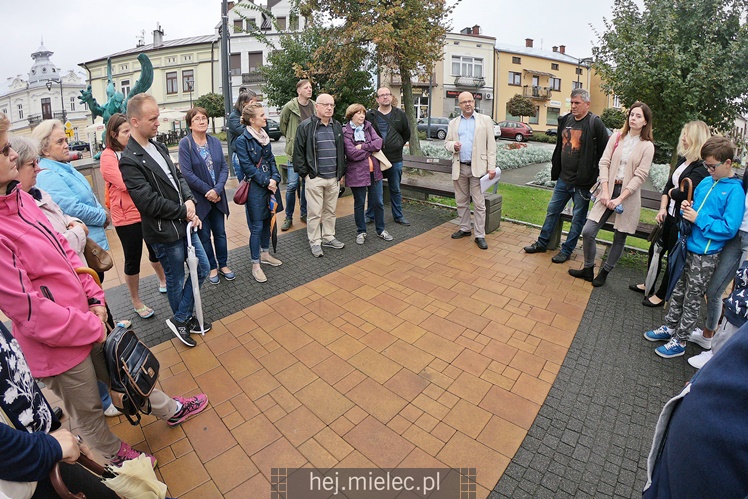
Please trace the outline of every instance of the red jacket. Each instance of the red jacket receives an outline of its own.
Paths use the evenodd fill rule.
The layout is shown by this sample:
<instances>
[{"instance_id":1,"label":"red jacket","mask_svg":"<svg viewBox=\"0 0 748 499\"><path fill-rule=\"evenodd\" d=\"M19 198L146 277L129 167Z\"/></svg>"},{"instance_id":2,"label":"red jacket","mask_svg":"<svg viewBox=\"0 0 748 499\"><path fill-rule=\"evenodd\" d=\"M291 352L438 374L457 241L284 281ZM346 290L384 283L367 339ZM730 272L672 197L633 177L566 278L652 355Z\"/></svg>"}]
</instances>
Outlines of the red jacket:
<instances>
[{"instance_id":1,"label":"red jacket","mask_svg":"<svg viewBox=\"0 0 748 499\"><path fill-rule=\"evenodd\" d=\"M13 322L12 334L18 340L33 375L37 378L58 375L79 364L90 352L93 344L101 337L102 327L100 319L89 311L89 297L104 304L104 292L88 274L77 275L74 268L85 267L63 236L53 230L46 217L29 194L16 187L7 195L0 195L0 262L0 308Z\"/></svg>"},{"instance_id":2,"label":"red jacket","mask_svg":"<svg viewBox=\"0 0 748 499\"><path fill-rule=\"evenodd\" d=\"M109 196L109 207L113 223L116 227L135 224L141 221L141 215L134 203L124 183L122 175L119 168L119 160L114 151L109 148L105 148L100 157L100 169L103 179L107 184Z\"/></svg>"}]
</instances>

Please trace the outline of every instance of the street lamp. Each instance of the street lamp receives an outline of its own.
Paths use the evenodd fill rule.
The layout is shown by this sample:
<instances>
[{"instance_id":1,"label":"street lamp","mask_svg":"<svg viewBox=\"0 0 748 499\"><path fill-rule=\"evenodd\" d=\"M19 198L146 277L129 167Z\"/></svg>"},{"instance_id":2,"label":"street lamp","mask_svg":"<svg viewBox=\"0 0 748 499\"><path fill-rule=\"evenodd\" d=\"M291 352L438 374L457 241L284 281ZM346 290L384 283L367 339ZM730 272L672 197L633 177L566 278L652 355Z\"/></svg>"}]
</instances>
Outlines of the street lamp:
<instances>
[{"instance_id":1,"label":"street lamp","mask_svg":"<svg viewBox=\"0 0 748 499\"><path fill-rule=\"evenodd\" d=\"M62 113L62 120L64 125L67 121L64 98L63 91L63 84L60 78L59 80L47 80L46 85L48 92L52 90L53 83L58 83L60 86L61 103Z\"/></svg>"},{"instance_id":2,"label":"street lamp","mask_svg":"<svg viewBox=\"0 0 748 499\"><path fill-rule=\"evenodd\" d=\"M194 80L193 78L189 78L187 81L187 84L190 95L190 108L192 108L192 93L194 84Z\"/></svg>"},{"instance_id":3,"label":"street lamp","mask_svg":"<svg viewBox=\"0 0 748 499\"><path fill-rule=\"evenodd\" d=\"M594 62L594 59L590 57L586 57L588 58L579 59L578 61L577 70L578 68L577 75L577 83L581 82L580 81L580 72L579 70L580 66L585 68L590 69L590 65Z\"/></svg>"}]
</instances>

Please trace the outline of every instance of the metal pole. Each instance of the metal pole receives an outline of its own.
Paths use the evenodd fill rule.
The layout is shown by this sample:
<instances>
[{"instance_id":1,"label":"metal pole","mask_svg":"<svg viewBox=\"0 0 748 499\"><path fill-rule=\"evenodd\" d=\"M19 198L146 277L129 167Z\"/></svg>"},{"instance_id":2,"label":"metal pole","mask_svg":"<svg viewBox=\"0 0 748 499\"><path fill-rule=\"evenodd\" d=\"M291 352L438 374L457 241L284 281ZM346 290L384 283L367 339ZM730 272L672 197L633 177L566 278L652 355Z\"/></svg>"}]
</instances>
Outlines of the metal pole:
<instances>
[{"instance_id":1,"label":"metal pole","mask_svg":"<svg viewBox=\"0 0 748 499\"><path fill-rule=\"evenodd\" d=\"M429 79L429 88L428 107L427 130L427 140L431 140L431 132L430 134L431 126L432 102L433 75L433 66L430 70Z\"/></svg>"},{"instance_id":2,"label":"metal pole","mask_svg":"<svg viewBox=\"0 0 748 499\"><path fill-rule=\"evenodd\" d=\"M228 35L228 11L227 0L222 0L222 10L221 14L222 18L221 35L221 62L222 84L223 90L225 111L224 122L227 132L228 139L228 118L232 108L232 102L231 98L232 94L229 71ZM228 146L229 163L231 163L233 149L231 146L231 141L228 141Z\"/></svg>"},{"instance_id":3,"label":"metal pole","mask_svg":"<svg viewBox=\"0 0 748 499\"><path fill-rule=\"evenodd\" d=\"M61 77L58 81L58 82L60 86L61 100L63 124L67 122L65 106L63 90L63 83L61 79Z\"/></svg>"}]
</instances>

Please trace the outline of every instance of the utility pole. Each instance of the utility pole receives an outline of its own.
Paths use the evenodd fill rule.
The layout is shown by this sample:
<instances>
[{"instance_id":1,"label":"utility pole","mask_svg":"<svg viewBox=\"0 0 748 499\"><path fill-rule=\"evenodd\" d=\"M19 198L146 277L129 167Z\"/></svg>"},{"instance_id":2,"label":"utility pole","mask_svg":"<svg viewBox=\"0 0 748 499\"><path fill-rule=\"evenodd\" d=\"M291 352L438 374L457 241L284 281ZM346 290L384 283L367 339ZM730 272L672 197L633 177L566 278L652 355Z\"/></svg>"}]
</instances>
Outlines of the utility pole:
<instances>
[{"instance_id":1,"label":"utility pole","mask_svg":"<svg viewBox=\"0 0 748 499\"><path fill-rule=\"evenodd\" d=\"M228 118L232 108L232 96L229 69L228 36L228 11L227 0L222 0L222 10L221 15L222 19L221 32L221 62L222 84L223 90L225 111L224 122L227 132L228 139ZM233 150L230 139L228 142L228 160L231 164Z\"/></svg>"}]
</instances>

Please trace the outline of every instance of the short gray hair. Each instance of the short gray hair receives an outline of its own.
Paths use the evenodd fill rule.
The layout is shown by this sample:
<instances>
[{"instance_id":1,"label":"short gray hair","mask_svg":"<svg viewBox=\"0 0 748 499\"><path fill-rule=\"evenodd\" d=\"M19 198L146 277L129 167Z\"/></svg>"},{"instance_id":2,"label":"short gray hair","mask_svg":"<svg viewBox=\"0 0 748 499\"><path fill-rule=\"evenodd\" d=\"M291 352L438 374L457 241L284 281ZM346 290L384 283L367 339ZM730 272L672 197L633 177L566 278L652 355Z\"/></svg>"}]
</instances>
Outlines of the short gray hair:
<instances>
[{"instance_id":1,"label":"short gray hair","mask_svg":"<svg viewBox=\"0 0 748 499\"><path fill-rule=\"evenodd\" d=\"M584 102L590 102L590 94L588 90L581 88L576 89L572 90L571 94L571 98L577 97L581 97Z\"/></svg>"},{"instance_id":2,"label":"short gray hair","mask_svg":"<svg viewBox=\"0 0 748 499\"><path fill-rule=\"evenodd\" d=\"M46 155L45 152L48 148L50 144L50 137L53 131L58 128L64 131L64 126L60 120L54 119L48 119L42 121L32 132L31 136L39 141L39 150L42 155Z\"/></svg>"},{"instance_id":3,"label":"short gray hair","mask_svg":"<svg viewBox=\"0 0 748 499\"><path fill-rule=\"evenodd\" d=\"M39 141L33 137L14 135L10 135L9 140L11 146L18 155L17 164L19 167L36 158L39 156Z\"/></svg>"}]
</instances>

